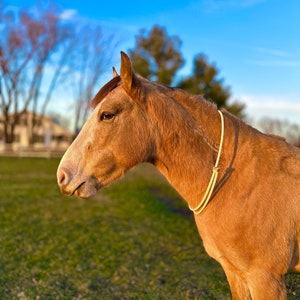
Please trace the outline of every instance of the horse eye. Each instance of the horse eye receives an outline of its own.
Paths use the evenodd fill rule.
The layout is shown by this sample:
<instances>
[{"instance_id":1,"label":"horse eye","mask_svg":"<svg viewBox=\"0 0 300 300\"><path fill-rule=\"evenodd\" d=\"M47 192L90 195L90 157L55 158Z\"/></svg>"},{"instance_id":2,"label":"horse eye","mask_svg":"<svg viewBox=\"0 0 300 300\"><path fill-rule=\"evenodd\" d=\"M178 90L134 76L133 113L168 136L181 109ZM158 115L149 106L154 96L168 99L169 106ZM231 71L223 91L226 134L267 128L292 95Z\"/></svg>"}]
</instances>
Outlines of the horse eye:
<instances>
[{"instance_id":1,"label":"horse eye","mask_svg":"<svg viewBox=\"0 0 300 300\"><path fill-rule=\"evenodd\" d=\"M110 120L114 118L115 114L108 112L103 112L100 117L100 121Z\"/></svg>"}]
</instances>

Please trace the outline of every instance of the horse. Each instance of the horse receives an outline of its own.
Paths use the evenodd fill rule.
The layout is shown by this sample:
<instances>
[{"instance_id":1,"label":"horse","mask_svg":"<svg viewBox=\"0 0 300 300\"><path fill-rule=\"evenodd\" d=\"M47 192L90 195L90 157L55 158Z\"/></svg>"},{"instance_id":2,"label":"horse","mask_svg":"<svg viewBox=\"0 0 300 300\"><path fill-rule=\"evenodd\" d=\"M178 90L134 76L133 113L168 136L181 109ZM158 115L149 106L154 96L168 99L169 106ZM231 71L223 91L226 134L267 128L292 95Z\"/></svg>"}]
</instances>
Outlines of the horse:
<instances>
[{"instance_id":1,"label":"horse","mask_svg":"<svg viewBox=\"0 0 300 300\"><path fill-rule=\"evenodd\" d=\"M255 300L286 299L285 273L300 271L299 247L300 243L300 149L288 144L284 139L263 133L250 126L224 109L219 110L213 102L205 100L203 96L190 94L178 88L170 87L149 81L136 73L128 56L121 51L120 76L115 72L114 77L100 89L91 102L92 112L79 134L67 150L62 158L57 171L57 179L61 192L67 195L88 198L93 197L97 191L123 176L126 172L141 162L151 163L162 173L183 198L193 212L195 222L207 253L220 263L225 272L233 299L251 299Z\"/></svg>"}]
</instances>

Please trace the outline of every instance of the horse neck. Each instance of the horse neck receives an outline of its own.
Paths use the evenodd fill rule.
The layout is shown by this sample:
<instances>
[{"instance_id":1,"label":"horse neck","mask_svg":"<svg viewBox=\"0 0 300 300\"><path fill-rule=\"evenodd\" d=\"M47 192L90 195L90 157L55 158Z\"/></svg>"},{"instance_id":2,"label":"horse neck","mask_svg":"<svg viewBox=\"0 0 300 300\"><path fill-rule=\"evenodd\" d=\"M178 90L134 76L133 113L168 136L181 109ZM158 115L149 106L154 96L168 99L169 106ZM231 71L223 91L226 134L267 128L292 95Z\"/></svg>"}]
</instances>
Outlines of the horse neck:
<instances>
[{"instance_id":1,"label":"horse neck","mask_svg":"<svg viewBox=\"0 0 300 300\"><path fill-rule=\"evenodd\" d=\"M216 107L212 104L202 100L201 108L199 105L192 107L184 107L180 104L176 103L172 105L169 102L167 113L162 116L164 118L161 125L160 140L157 144L157 157L155 165L171 184L192 207L199 203L207 187L216 159L219 146L221 127L220 117Z\"/></svg>"}]
</instances>

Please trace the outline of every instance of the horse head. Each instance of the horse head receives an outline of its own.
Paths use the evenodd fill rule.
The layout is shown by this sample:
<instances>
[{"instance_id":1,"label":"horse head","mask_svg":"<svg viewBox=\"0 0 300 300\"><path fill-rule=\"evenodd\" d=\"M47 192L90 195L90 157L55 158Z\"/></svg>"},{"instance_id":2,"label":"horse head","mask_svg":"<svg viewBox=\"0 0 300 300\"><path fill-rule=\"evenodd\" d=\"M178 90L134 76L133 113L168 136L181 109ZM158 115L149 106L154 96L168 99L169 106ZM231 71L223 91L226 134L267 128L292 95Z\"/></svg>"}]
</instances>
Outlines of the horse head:
<instances>
[{"instance_id":1,"label":"horse head","mask_svg":"<svg viewBox=\"0 0 300 300\"><path fill-rule=\"evenodd\" d=\"M97 94L91 103L93 111L89 118L74 141L70 146L64 155L60 163L57 173L57 178L59 186L62 192L67 195L73 195L84 198L88 198L94 196L99 188L104 187L120 177L128 170L140 162L149 161L154 154L153 143L151 139L151 132L150 123L144 110L145 94L144 79L134 73L129 57L125 53L121 52L121 61L120 76L114 71L114 76Z\"/></svg>"}]
</instances>

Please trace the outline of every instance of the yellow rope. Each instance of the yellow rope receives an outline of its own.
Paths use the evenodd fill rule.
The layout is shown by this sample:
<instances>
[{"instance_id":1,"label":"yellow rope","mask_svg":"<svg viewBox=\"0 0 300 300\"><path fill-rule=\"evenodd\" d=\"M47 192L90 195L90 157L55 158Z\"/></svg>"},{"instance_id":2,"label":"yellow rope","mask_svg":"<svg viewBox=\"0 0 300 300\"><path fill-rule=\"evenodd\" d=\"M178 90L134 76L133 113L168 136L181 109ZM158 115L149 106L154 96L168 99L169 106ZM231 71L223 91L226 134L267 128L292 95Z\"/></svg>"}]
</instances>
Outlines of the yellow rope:
<instances>
[{"instance_id":1,"label":"yellow rope","mask_svg":"<svg viewBox=\"0 0 300 300\"><path fill-rule=\"evenodd\" d=\"M224 135L224 118L222 113L219 109L218 112L220 114L221 120L221 131L220 144L217 157L215 164L215 165L212 170L212 175L209 182L208 186L203 197L201 201L198 205L197 207L193 208L189 205L190 210L194 212L194 214L198 215L199 214L203 211L209 202L217 181L218 173L219 169L218 168L220 158L222 150Z\"/></svg>"}]
</instances>

